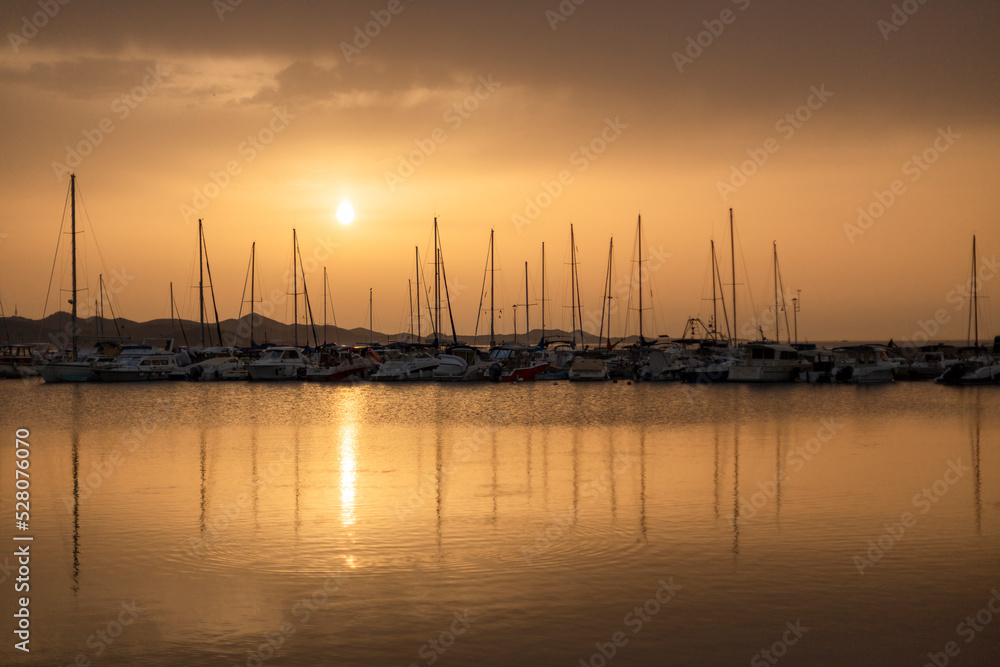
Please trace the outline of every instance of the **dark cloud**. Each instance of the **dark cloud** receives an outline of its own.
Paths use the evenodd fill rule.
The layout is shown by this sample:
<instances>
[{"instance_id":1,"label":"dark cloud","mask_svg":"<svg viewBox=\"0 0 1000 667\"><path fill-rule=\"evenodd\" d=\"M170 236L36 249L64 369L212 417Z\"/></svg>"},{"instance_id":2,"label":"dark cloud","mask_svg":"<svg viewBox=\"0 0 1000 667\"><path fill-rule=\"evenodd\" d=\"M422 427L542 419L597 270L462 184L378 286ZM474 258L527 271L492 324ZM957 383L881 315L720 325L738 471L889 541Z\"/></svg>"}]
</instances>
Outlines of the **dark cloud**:
<instances>
[{"instance_id":1,"label":"dark cloud","mask_svg":"<svg viewBox=\"0 0 1000 667\"><path fill-rule=\"evenodd\" d=\"M71 59L46 62L36 62L25 68L14 65L0 66L0 84L13 84L31 87L43 91L75 98L109 97L118 94L124 94L142 83L156 63L149 59L120 59L108 57L79 57Z\"/></svg>"}]
</instances>

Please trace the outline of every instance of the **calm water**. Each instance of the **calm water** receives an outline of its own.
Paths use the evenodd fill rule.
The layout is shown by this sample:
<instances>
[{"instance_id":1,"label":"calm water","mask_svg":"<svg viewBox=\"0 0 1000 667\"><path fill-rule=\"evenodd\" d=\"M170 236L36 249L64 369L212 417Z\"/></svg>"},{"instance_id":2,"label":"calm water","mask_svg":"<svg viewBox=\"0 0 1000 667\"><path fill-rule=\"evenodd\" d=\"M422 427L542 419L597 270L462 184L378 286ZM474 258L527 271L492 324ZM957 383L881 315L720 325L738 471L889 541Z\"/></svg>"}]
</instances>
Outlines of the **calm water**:
<instances>
[{"instance_id":1,"label":"calm water","mask_svg":"<svg viewBox=\"0 0 1000 667\"><path fill-rule=\"evenodd\" d=\"M0 385L0 544L3 664L369 665L792 664L925 664L930 651L951 664L995 664L1000 651L1000 620L986 607L1000 583L1000 390L904 384L883 387L813 386L778 387L649 385L385 386L246 385L58 386L6 381ZM31 535L31 654L14 650L14 533ZM27 534L13 530L14 431L31 429L31 524ZM979 631L959 623L979 612Z\"/></svg>"}]
</instances>

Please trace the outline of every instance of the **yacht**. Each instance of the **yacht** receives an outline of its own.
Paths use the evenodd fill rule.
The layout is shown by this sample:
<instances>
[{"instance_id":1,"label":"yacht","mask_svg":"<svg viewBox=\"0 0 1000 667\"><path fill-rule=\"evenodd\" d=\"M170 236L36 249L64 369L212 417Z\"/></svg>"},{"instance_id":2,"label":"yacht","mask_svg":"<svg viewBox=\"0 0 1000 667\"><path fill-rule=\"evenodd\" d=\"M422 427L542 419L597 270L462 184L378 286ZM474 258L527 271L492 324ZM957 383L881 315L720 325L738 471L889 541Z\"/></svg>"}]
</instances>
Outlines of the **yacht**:
<instances>
[{"instance_id":1,"label":"yacht","mask_svg":"<svg viewBox=\"0 0 1000 667\"><path fill-rule=\"evenodd\" d=\"M15 378L34 377L40 375L35 364L36 360L29 345L11 344L0 348L0 378Z\"/></svg>"},{"instance_id":2,"label":"yacht","mask_svg":"<svg viewBox=\"0 0 1000 667\"><path fill-rule=\"evenodd\" d=\"M846 382L862 384L869 383L886 383L894 381L897 365L890 361L884 348L870 345L855 346L838 348L833 351L838 363L833 377L839 382Z\"/></svg>"},{"instance_id":3,"label":"yacht","mask_svg":"<svg viewBox=\"0 0 1000 667\"><path fill-rule=\"evenodd\" d=\"M792 382L798 379L801 372L809 368L808 362L801 357L798 351L792 346L768 342L756 342L745 345L745 357L734 363L730 368L728 382Z\"/></svg>"},{"instance_id":4,"label":"yacht","mask_svg":"<svg viewBox=\"0 0 1000 667\"><path fill-rule=\"evenodd\" d=\"M98 380L104 382L125 382L167 380L178 367L177 358L173 339L164 339L162 346L155 346L144 340L141 345L125 345L113 360L95 363L93 370Z\"/></svg>"},{"instance_id":5,"label":"yacht","mask_svg":"<svg viewBox=\"0 0 1000 667\"><path fill-rule=\"evenodd\" d=\"M298 348L287 346L280 346L267 349L261 357L247 366L247 372L250 380L257 381L270 381L293 380L298 378L298 369L306 367L306 358Z\"/></svg>"}]
</instances>

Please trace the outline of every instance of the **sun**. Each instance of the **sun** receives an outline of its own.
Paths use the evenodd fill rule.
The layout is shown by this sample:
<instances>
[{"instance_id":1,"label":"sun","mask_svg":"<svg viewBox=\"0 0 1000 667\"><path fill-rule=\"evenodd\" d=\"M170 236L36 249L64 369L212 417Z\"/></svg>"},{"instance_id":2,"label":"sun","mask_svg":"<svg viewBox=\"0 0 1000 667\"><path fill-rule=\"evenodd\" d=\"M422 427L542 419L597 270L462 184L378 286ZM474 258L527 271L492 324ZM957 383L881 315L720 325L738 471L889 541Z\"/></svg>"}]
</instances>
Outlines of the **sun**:
<instances>
[{"instance_id":1,"label":"sun","mask_svg":"<svg viewBox=\"0 0 1000 667\"><path fill-rule=\"evenodd\" d=\"M335 216L342 225L349 225L355 220L355 211L352 205L349 201L345 200L340 203Z\"/></svg>"}]
</instances>

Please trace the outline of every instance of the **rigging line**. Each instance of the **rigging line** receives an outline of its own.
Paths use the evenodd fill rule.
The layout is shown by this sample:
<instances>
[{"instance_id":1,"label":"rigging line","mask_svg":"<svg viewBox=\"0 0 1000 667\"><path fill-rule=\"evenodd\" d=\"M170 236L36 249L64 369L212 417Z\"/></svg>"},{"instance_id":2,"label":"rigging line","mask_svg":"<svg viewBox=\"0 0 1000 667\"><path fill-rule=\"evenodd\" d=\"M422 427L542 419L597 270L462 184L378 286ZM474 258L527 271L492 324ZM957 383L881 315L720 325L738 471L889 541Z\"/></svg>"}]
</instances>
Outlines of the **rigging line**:
<instances>
[{"instance_id":1,"label":"rigging line","mask_svg":"<svg viewBox=\"0 0 1000 667\"><path fill-rule=\"evenodd\" d=\"M97 251L100 263L105 273L109 273L107 264L105 260L96 236L96 232L90 218L80 186L77 184L77 192L78 198L83 209L84 215L87 221L87 225L94 240L94 246ZM117 295L109 292L109 302ZM121 309L119 301L119 309Z\"/></svg>"},{"instance_id":2,"label":"rigging line","mask_svg":"<svg viewBox=\"0 0 1000 667\"><path fill-rule=\"evenodd\" d=\"M62 216L51 272L45 300L43 307L42 321L46 316L48 300L51 292L51 287L54 277L55 268L58 261L59 250L65 226L66 216L66 211L69 207L70 189L67 189L66 199L64 203L64 210ZM40 329L39 338L41 338L41 324Z\"/></svg>"},{"instance_id":3,"label":"rigging line","mask_svg":"<svg viewBox=\"0 0 1000 667\"><path fill-rule=\"evenodd\" d=\"M243 309L245 302L248 281L251 277L252 265L253 259L248 260L248 266L240 301L240 307L238 312L238 316L236 321L237 325L234 330L233 341L232 347L236 348L240 321L242 317Z\"/></svg>"},{"instance_id":4,"label":"rigging line","mask_svg":"<svg viewBox=\"0 0 1000 667\"><path fill-rule=\"evenodd\" d=\"M473 340L475 345L478 341L478 329L481 316L483 312L483 304L485 297L485 291L486 279L489 267L490 253L492 246L492 236L491 238L490 247L488 247L486 261L483 274L483 281L481 289L481 296L478 310L474 335Z\"/></svg>"},{"instance_id":5,"label":"rigging line","mask_svg":"<svg viewBox=\"0 0 1000 667\"><path fill-rule=\"evenodd\" d=\"M207 241L202 233L201 243L202 243L205 251L205 260L206 268L209 280L210 290L215 318L219 345L223 345L223 342L219 320L216 300L214 292L214 283L212 278L207 248Z\"/></svg>"},{"instance_id":6,"label":"rigging line","mask_svg":"<svg viewBox=\"0 0 1000 667\"><path fill-rule=\"evenodd\" d=\"M337 324L337 320L335 311L335 307L333 299L332 287L331 287L328 274L325 276L327 291L330 295L330 306L337 339L338 346L341 345L340 330Z\"/></svg>"},{"instance_id":7,"label":"rigging line","mask_svg":"<svg viewBox=\"0 0 1000 667\"><path fill-rule=\"evenodd\" d=\"M749 274L745 260L745 255L743 250L741 237L737 231L734 231L736 238L736 245L739 249L740 257L744 271L744 277L747 294L751 304L751 311L758 320L759 323L759 314L756 307L749 281ZM738 326L734 322L734 330Z\"/></svg>"}]
</instances>

